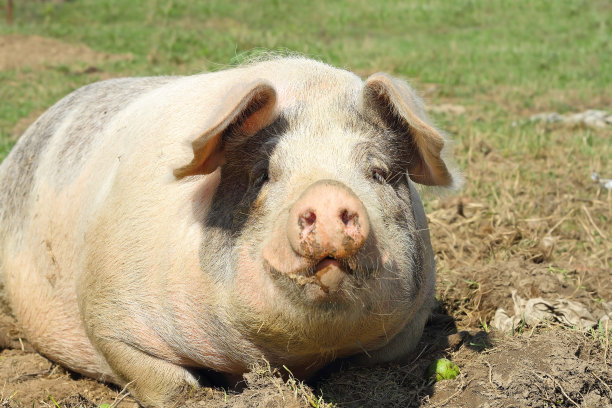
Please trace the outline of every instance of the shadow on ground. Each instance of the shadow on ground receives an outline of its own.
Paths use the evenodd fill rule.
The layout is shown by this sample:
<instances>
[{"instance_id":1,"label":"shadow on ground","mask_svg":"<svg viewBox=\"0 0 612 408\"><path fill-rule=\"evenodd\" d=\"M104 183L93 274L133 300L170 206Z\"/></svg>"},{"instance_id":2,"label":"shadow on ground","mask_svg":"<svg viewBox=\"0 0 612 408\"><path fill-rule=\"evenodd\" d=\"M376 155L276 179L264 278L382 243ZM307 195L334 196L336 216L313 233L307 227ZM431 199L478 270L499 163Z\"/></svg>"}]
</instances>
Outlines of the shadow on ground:
<instances>
[{"instance_id":1,"label":"shadow on ground","mask_svg":"<svg viewBox=\"0 0 612 408\"><path fill-rule=\"evenodd\" d=\"M463 347L468 348L475 352L481 352L491 347L492 343L488 333L482 331L476 332L458 331L453 317L438 309L428 321L422 338L414 352L400 361L390 364L371 367L355 367L341 361L333 364L322 371L310 382L316 393L323 396L325 402L334 402L338 407L391 406L418 407L427 402L434 392L434 381L426 376L427 367L435 360L441 358L450 358L451 353Z\"/></svg>"}]
</instances>

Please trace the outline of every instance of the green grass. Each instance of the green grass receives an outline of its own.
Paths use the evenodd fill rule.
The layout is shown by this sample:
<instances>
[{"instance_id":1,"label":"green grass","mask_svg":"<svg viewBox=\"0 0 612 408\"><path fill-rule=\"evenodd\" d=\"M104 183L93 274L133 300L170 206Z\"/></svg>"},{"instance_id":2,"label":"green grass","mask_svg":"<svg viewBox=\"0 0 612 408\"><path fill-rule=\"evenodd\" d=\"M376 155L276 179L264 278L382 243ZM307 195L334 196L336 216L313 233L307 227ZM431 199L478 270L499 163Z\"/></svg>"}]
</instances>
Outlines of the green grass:
<instances>
[{"instance_id":1,"label":"green grass","mask_svg":"<svg viewBox=\"0 0 612 408\"><path fill-rule=\"evenodd\" d=\"M610 84L612 78L610 30L610 4L605 1L470 1L337 1L253 1L245 2L166 0L102 1L85 0L57 3L24 1L16 5L15 28L2 27L0 33L10 31L41 34L85 43L97 50L116 53L130 52L137 56L133 67L144 73L177 72L176 64L187 64L194 69L203 62L225 64L237 53L256 47L287 48L319 57L334 64L365 70L387 69L399 74L446 86L448 94L455 94L457 86L467 95L496 83L514 86L530 85L532 93L547 88L588 88ZM152 66L146 62L149 54L157 54L160 63Z\"/></svg>"},{"instance_id":2,"label":"green grass","mask_svg":"<svg viewBox=\"0 0 612 408\"><path fill-rule=\"evenodd\" d=\"M515 151L517 146L544 150L551 142L544 133L533 132L534 125L512 125L526 112L549 110L572 112L580 109L609 107L612 101L608 91L612 84L612 39L610 27L612 8L607 0L579 1L571 0L545 1L502 0L482 1L382 1L348 0L332 2L317 0L309 2L276 0L229 2L218 0L202 2L182 0L81 0L58 2L24 0L15 4L14 26L8 26L0 15L0 34L34 34L57 38L69 43L83 43L97 51L114 54L129 53L132 59L97 64L110 76L173 74L183 74L222 69L237 60L236 56L257 47L297 51L365 75L382 70L410 79L419 88L432 83L436 89L426 96L431 102L450 101L471 107L478 112L478 118L436 116L440 124L461 140L467 137L466 128L485 134L505 152ZM99 75L75 76L68 67L47 67L31 71L16 70L0 72L0 158L4 157L12 144L11 133L18 119L43 110L72 89L97 79ZM586 150L597 152L601 144L595 143Z\"/></svg>"}]
</instances>

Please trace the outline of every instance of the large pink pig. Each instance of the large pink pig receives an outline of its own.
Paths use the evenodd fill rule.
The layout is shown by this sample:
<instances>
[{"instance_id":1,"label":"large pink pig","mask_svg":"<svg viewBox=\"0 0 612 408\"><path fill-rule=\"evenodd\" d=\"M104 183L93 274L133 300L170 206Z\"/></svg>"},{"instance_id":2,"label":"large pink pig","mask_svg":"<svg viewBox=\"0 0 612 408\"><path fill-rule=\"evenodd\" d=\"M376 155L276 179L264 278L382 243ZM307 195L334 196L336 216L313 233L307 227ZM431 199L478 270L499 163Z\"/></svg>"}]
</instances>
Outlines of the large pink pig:
<instances>
[{"instance_id":1,"label":"large pink pig","mask_svg":"<svg viewBox=\"0 0 612 408\"><path fill-rule=\"evenodd\" d=\"M369 364L391 361L408 353L418 342L433 302L435 269L424 210L413 183L451 187L459 182L442 154L446 141L429 122L419 99L407 84L382 73L370 76L365 82L352 73L304 58L276 58L225 71L185 77L131 78L109 80L80 88L57 103L32 125L0 166L0 281L13 314L34 347L49 358L77 372L127 386L144 406L169 406L177 395L197 384L194 368L209 368L236 379L263 356L273 365L284 365L304 378L336 358L353 356L358 363Z\"/></svg>"}]
</instances>

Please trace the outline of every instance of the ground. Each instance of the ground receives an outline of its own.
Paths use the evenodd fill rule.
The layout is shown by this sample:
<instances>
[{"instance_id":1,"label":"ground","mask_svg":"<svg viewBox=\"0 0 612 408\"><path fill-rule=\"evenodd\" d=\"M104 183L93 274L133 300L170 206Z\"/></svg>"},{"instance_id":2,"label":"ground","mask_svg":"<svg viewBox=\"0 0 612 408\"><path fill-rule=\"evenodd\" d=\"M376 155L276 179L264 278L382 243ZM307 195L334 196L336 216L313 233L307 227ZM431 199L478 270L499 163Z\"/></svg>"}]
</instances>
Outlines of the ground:
<instances>
[{"instance_id":1,"label":"ground","mask_svg":"<svg viewBox=\"0 0 612 408\"><path fill-rule=\"evenodd\" d=\"M541 100L510 110L517 116L509 137L521 138L524 129L539 141L525 145L518 141L516 150L503 149L475 124L488 118L474 106L462 106L460 98L437 96L431 114L452 134L459 135L455 151L467 181L462 192L441 197L432 193L424 192L433 245L438 263L437 296L439 304L414 355L402 362L373 368L359 368L337 364L305 384L263 363L245 377L246 388L240 391L209 388L196 391L188 406L234 406L357 407L361 406L552 407L612 407L612 359L610 349L611 333L604 323L586 331L549 321L531 325L521 324L509 333L493 329L490 325L498 307L513 314L512 289L525 299L541 297L552 302L562 297L581 303L593 316L603 317L612 298L611 260L612 256L612 192L591 181L590 171L610 172L609 162L575 142L580 134L586 146L611 137L610 129L591 129L582 124L529 123L529 116L540 112ZM108 402L124 408L137 405L125 391L69 372L33 351L16 327L0 339L0 407L56 406L61 407L95 407ZM0 71L27 66L24 77L42 67L62 65L71 75L105 77L96 66L104 61L130 59L128 54L107 55L82 45L37 36L9 35L0 36ZM462 371L456 379L433 383L423 375L428 364L440 357L450 358ZM35 111L13 125L11 135L15 139L41 112ZM574 110L609 107L610 98L601 97L599 106L589 106L578 98L570 102ZM427 92L436 93L435 85L422 84ZM11 322L6 310L1 314L5 326Z\"/></svg>"}]
</instances>

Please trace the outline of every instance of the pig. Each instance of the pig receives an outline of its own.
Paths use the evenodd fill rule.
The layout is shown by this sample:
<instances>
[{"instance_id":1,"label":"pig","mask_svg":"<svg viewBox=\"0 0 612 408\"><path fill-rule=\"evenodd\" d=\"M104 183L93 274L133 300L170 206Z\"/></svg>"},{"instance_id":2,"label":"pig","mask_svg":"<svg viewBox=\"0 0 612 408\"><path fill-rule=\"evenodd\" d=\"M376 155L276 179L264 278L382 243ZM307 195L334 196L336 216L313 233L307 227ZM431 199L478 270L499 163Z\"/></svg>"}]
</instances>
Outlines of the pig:
<instances>
[{"instance_id":1,"label":"pig","mask_svg":"<svg viewBox=\"0 0 612 408\"><path fill-rule=\"evenodd\" d=\"M55 104L27 130L0 166L0 273L4 299L30 343L43 355L75 372L104 381L124 385L143 406L160 407L174 405L180 395L199 385L198 368L217 372L234 382L262 357L275 366L285 365L297 378L307 378L333 360L343 358L367 365L399 360L415 348L434 303L435 266L425 213L415 184L454 189L461 178L449 159L448 139L428 120L420 99L406 82L378 72L363 81L356 74L302 57L273 57L227 70L184 77L115 78L81 87Z\"/></svg>"}]
</instances>

